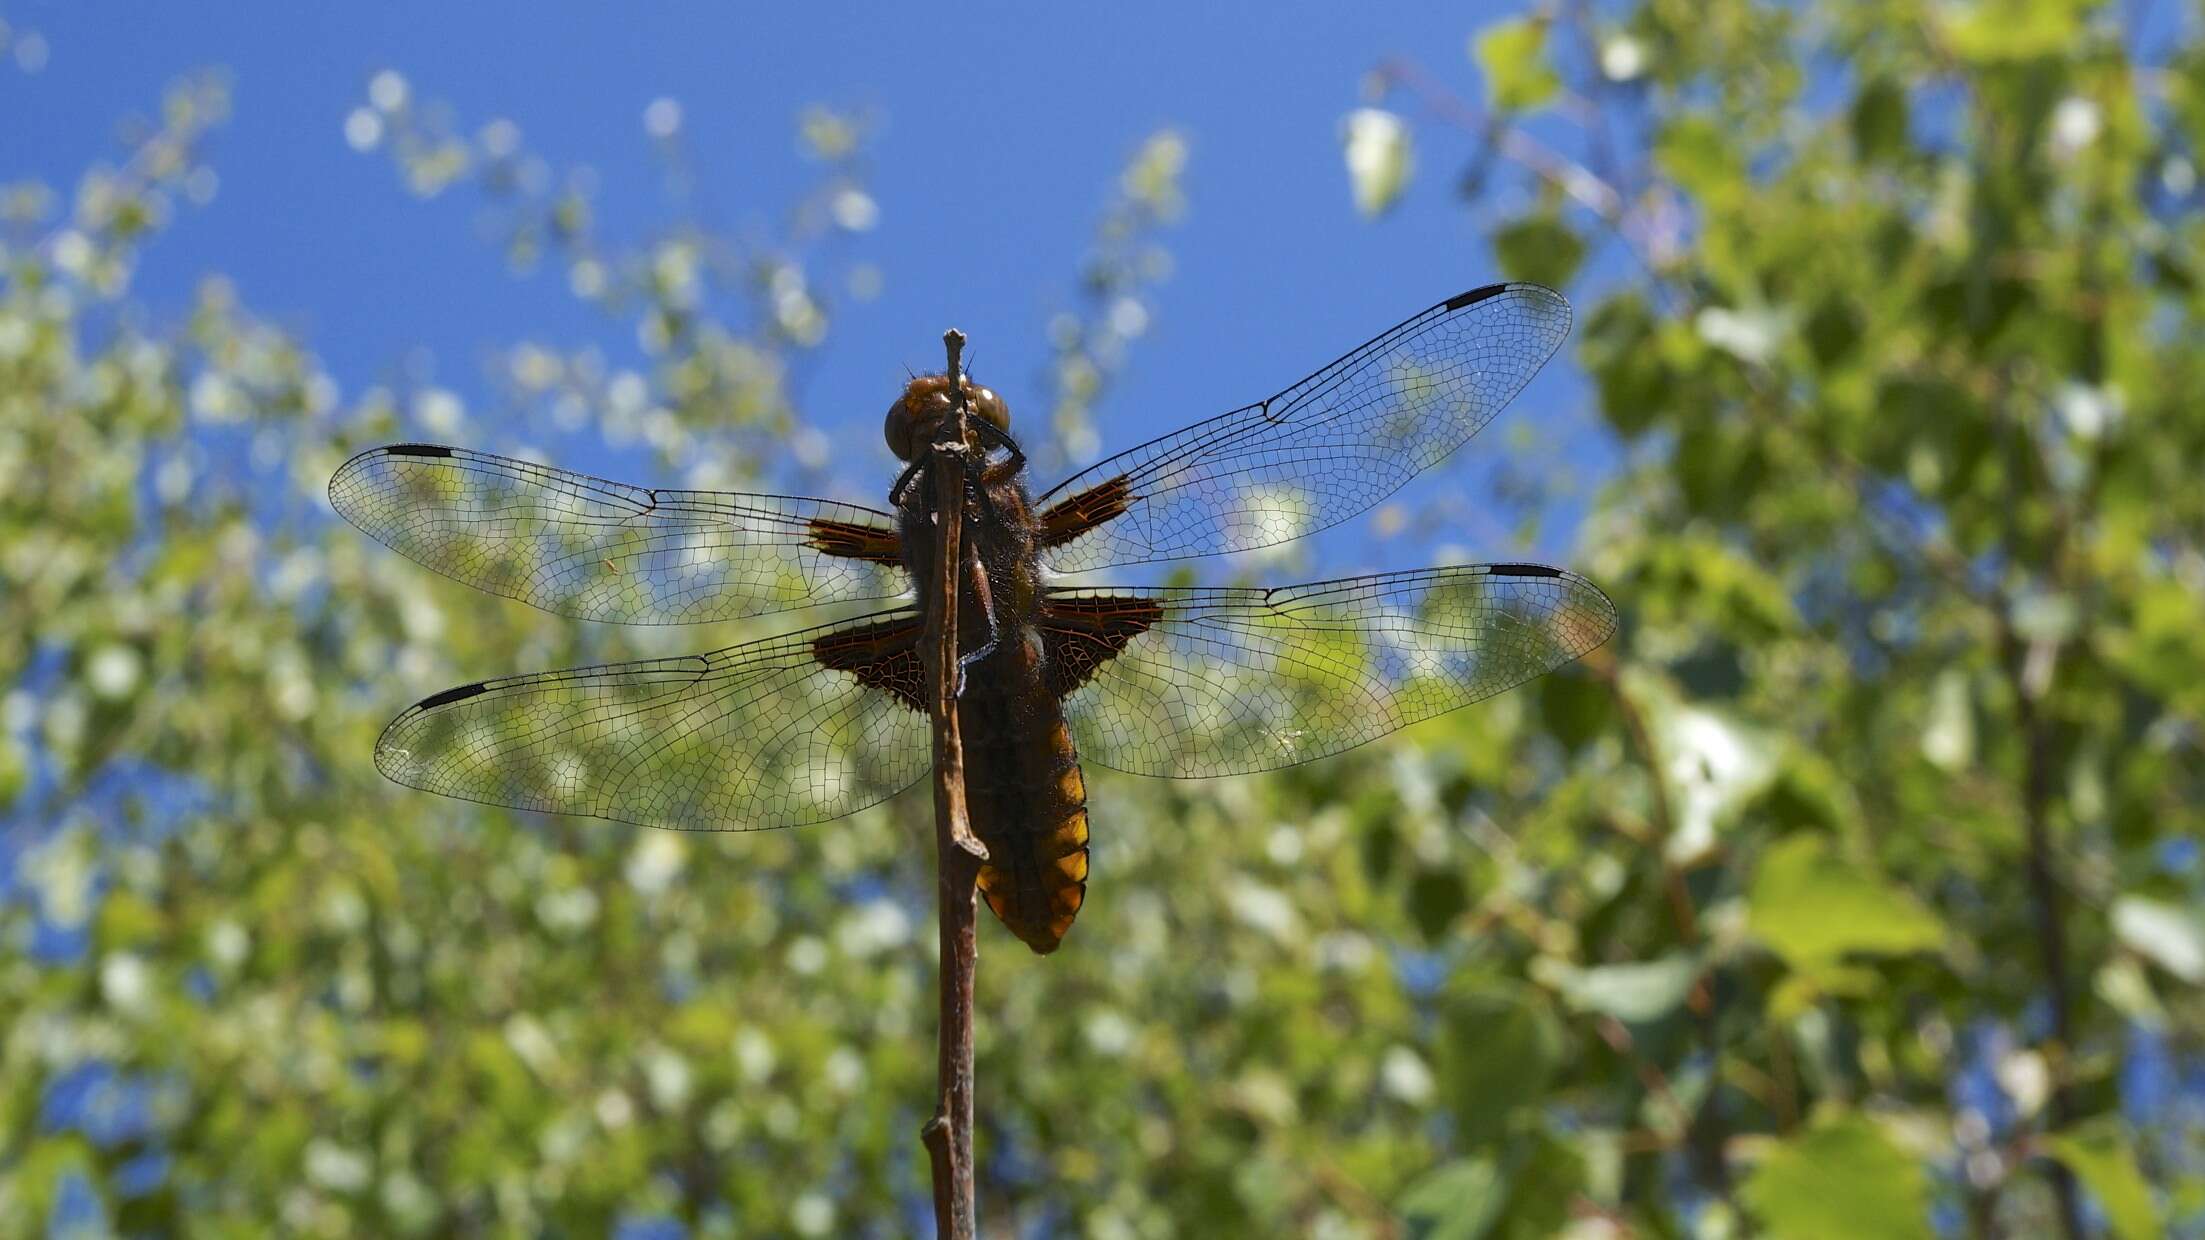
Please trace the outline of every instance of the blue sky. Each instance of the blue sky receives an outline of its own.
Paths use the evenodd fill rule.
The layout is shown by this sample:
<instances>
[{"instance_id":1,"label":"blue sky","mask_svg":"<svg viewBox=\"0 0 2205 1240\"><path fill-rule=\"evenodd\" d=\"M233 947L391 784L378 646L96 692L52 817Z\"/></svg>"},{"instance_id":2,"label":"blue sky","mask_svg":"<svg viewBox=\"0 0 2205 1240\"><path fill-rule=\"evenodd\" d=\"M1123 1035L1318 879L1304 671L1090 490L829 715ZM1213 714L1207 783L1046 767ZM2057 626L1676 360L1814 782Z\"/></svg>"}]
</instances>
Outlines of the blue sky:
<instances>
[{"instance_id":1,"label":"blue sky","mask_svg":"<svg viewBox=\"0 0 2205 1240\"><path fill-rule=\"evenodd\" d=\"M641 114L658 97L679 100L700 196L731 223L772 216L817 177L792 138L795 115L809 101L872 109L885 122L869 149L880 223L863 248L887 273L884 295L839 316L806 391L806 409L830 434L872 436L904 370L939 366L939 332L953 323L972 335L982 378L1038 413L1047 316L1068 304L1073 276L1115 172L1149 132L1170 123L1189 136L1188 213L1168 237L1176 272L1156 294L1154 326L1099 414L1106 452L1271 392L1425 305L1498 276L1476 226L1446 185L1465 153L1453 135L1425 129L1420 181L1396 212L1370 223L1352 209L1338 131L1369 68L1391 54L1419 60L1476 97L1465 39L1502 7L1287 5L940 6L389 4L92 5L0 3L10 26L42 35L49 57L40 72L0 71L0 180L31 176L66 187L92 158L112 152L115 120L154 108L165 82L199 65L228 67L236 112L211 149L221 188L210 208L185 212L145 260L136 288L155 307L175 309L203 273L227 272L248 305L304 335L348 395L393 373L412 350L434 355L436 380L481 404L489 351L522 339L625 350L625 330L569 298L555 272L516 280L477 231L470 194L420 204L401 190L387 157L351 151L341 129L376 71L399 70L419 98L449 101L466 130L504 116L554 165L589 164L602 177L601 230L614 239L642 238L668 221ZM1509 416L1602 455L1566 348ZM1405 500L1484 485L1506 423L1408 494ZM1506 558L1491 525L1459 539L1480 556Z\"/></svg>"}]
</instances>

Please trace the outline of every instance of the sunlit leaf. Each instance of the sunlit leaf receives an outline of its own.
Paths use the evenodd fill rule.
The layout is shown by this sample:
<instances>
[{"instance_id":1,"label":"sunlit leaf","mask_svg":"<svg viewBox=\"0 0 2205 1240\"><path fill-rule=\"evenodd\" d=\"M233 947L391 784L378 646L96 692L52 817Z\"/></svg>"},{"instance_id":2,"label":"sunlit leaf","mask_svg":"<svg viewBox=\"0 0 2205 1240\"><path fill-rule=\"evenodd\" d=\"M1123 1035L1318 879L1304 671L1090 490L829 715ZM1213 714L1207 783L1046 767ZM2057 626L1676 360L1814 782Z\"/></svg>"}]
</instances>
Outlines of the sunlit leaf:
<instances>
[{"instance_id":1,"label":"sunlit leaf","mask_svg":"<svg viewBox=\"0 0 2205 1240\"><path fill-rule=\"evenodd\" d=\"M2126 946L2183 981L2194 984L2205 980L2205 918L2195 906L2187 908L2140 896L2125 895L2114 901L2110 922L2117 937Z\"/></svg>"},{"instance_id":2,"label":"sunlit leaf","mask_svg":"<svg viewBox=\"0 0 2205 1240\"><path fill-rule=\"evenodd\" d=\"M1473 1240L1485 1236L1507 1201L1508 1189L1495 1162L1489 1158L1472 1158L1444 1164L1413 1181L1395 1204L1410 1234L1423 1240Z\"/></svg>"},{"instance_id":3,"label":"sunlit leaf","mask_svg":"<svg viewBox=\"0 0 2205 1240\"><path fill-rule=\"evenodd\" d=\"M1650 1022L1667 1016L1682 1004L1700 970L1700 963L1690 955L1680 953L1643 963L1602 965L1589 968L1558 967L1550 970L1550 976L1573 1008L1632 1022Z\"/></svg>"},{"instance_id":4,"label":"sunlit leaf","mask_svg":"<svg viewBox=\"0 0 2205 1240\"><path fill-rule=\"evenodd\" d=\"M2133 957L2122 956L2109 960L2099 968L2094 978L2094 988L2098 996L2114 1011L2146 1028L2156 1028L2165 1025L2168 1014L2155 993L2142 965Z\"/></svg>"},{"instance_id":5,"label":"sunlit leaf","mask_svg":"<svg viewBox=\"0 0 2205 1240\"><path fill-rule=\"evenodd\" d=\"M1551 99L1560 88L1560 79L1549 62L1546 47L1547 23L1535 17L1496 22L1483 28L1472 40L1471 54L1486 82L1487 98L1492 107L1500 111L1518 111L1538 107Z\"/></svg>"},{"instance_id":6,"label":"sunlit leaf","mask_svg":"<svg viewBox=\"0 0 2205 1240\"><path fill-rule=\"evenodd\" d=\"M1931 1237L1928 1182L1920 1163L1894 1146L1871 1121L1856 1115L1830 1119L1772 1149L1741 1186L1741 1198L1774 1240L1833 1240L1838 1237L1873 1236L1899 1240Z\"/></svg>"},{"instance_id":7,"label":"sunlit leaf","mask_svg":"<svg viewBox=\"0 0 2205 1240\"><path fill-rule=\"evenodd\" d=\"M2085 1184L2110 1223L2113 1234L2121 1240L2145 1240L2164 1235L2150 1187L2138 1167L2131 1139L2118 1119L2108 1116L2071 1130L2050 1135L2046 1140L2054 1156L2066 1164Z\"/></svg>"},{"instance_id":8,"label":"sunlit leaf","mask_svg":"<svg viewBox=\"0 0 2205 1240\"><path fill-rule=\"evenodd\" d=\"M1760 364L1771 360L1790 335L1792 328L1792 315L1766 307L1738 308L1711 306L1701 310L1694 321L1698 333L1706 342L1746 362Z\"/></svg>"},{"instance_id":9,"label":"sunlit leaf","mask_svg":"<svg viewBox=\"0 0 2205 1240\"><path fill-rule=\"evenodd\" d=\"M1650 716L1674 830L1666 845L1670 857L1680 863L1702 856L1715 846L1718 830L1732 820L1740 808L1768 787L1778 769L1769 735L1732 715L1679 701L1650 678L1634 676L1626 682L1627 690Z\"/></svg>"},{"instance_id":10,"label":"sunlit leaf","mask_svg":"<svg viewBox=\"0 0 2205 1240\"><path fill-rule=\"evenodd\" d=\"M1994 63L2054 55L2074 45L2080 39L2082 23L2091 7L2087 0L1976 0L1971 5L1950 7L1940 13L1945 35L1956 52L1972 60Z\"/></svg>"},{"instance_id":11,"label":"sunlit leaf","mask_svg":"<svg viewBox=\"0 0 2205 1240\"><path fill-rule=\"evenodd\" d=\"M1958 669L1947 669L1939 674L1931 686L1930 711L1922 733L1922 753L1930 762L1947 771L1962 770L1973 761L1975 745L1974 715L1966 674Z\"/></svg>"},{"instance_id":12,"label":"sunlit leaf","mask_svg":"<svg viewBox=\"0 0 2205 1240\"><path fill-rule=\"evenodd\" d=\"M1407 185L1415 165L1409 132L1401 118L1393 113L1373 108L1363 108L1349 114L1342 125L1343 152L1355 205L1366 217L1382 214L1394 204Z\"/></svg>"},{"instance_id":13,"label":"sunlit leaf","mask_svg":"<svg viewBox=\"0 0 2205 1240\"><path fill-rule=\"evenodd\" d=\"M1943 923L1909 893L1835 853L1822 835L1801 833L1769 847L1755 870L1750 894L1748 923L1754 935L1798 968L1812 972L1829 968L1849 954L1892 955L1937 949L1947 936Z\"/></svg>"}]
</instances>

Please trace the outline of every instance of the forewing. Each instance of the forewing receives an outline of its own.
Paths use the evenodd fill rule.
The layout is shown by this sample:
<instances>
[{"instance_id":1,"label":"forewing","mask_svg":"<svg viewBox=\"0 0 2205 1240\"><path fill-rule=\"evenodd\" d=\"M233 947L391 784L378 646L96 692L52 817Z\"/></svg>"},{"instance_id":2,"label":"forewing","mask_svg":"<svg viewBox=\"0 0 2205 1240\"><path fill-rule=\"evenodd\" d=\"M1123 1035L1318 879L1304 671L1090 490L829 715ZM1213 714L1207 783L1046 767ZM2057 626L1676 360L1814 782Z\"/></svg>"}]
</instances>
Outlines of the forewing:
<instances>
[{"instance_id":1,"label":"forewing","mask_svg":"<svg viewBox=\"0 0 2205 1240\"><path fill-rule=\"evenodd\" d=\"M1484 428L1554 352L1570 328L1570 309L1560 294L1536 285L1513 283L1475 289L1428 309L1265 401L1215 417L1104 460L1060 484L1042 497L1046 561L1060 572L1254 549L1302 537L1367 511Z\"/></svg>"},{"instance_id":2,"label":"forewing","mask_svg":"<svg viewBox=\"0 0 2205 1240\"><path fill-rule=\"evenodd\" d=\"M914 707L919 623L914 613L898 612L864 621L768 639L697 656L651 660L496 679L435 694L394 719L377 742L376 764L392 780L431 792L513 808L591 816L666 828L713 830L767 829L833 819L884 799L923 774L932 760L927 715Z\"/></svg>"},{"instance_id":3,"label":"forewing","mask_svg":"<svg viewBox=\"0 0 2205 1240\"><path fill-rule=\"evenodd\" d=\"M1083 760L1143 776L1200 777L1244 773L1291 765L1351 748L1413 723L1491 696L1569 662L1604 643L1617 628L1614 605L1590 582L1562 570L1527 564L1495 564L1421 570L1272 589L1136 588L1051 591L1042 623L1047 663Z\"/></svg>"},{"instance_id":4,"label":"forewing","mask_svg":"<svg viewBox=\"0 0 2205 1240\"><path fill-rule=\"evenodd\" d=\"M718 621L827 603L889 599L905 590L892 518L869 508L806 498L637 487L496 455L434 445L397 445L363 451L338 470L328 490L336 510L375 539L429 568L474 587L580 619L646 624Z\"/></svg>"}]
</instances>

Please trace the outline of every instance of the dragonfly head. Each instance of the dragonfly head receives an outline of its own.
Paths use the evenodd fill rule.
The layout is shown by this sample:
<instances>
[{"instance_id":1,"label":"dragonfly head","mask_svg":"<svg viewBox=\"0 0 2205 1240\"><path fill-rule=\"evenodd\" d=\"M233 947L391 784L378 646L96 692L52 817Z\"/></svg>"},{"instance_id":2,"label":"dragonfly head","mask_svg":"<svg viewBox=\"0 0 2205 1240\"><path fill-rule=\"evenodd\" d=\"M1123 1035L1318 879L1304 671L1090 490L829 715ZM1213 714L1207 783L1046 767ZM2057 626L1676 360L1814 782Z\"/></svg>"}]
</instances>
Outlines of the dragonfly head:
<instances>
[{"instance_id":1,"label":"dragonfly head","mask_svg":"<svg viewBox=\"0 0 2205 1240\"><path fill-rule=\"evenodd\" d=\"M953 411L948 377L936 374L914 378L887 412L883 430L889 446L898 458L908 461L934 441L936 425ZM1009 415L1006 403L990 389L976 384L967 376L960 376L960 385L969 403L970 412L1004 432L1009 431ZM982 446L968 431L968 440L976 449Z\"/></svg>"}]
</instances>

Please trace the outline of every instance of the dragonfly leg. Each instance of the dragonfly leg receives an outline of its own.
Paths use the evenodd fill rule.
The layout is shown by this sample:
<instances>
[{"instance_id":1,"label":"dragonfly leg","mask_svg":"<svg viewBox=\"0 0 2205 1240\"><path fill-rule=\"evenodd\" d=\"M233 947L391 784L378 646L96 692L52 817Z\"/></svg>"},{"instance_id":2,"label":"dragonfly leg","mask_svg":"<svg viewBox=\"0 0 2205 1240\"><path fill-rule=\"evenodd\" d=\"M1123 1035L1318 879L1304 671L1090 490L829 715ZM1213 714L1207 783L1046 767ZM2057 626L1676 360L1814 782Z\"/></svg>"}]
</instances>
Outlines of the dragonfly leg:
<instances>
[{"instance_id":1,"label":"dragonfly leg","mask_svg":"<svg viewBox=\"0 0 2205 1240\"><path fill-rule=\"evenodd\" d=\"M994 653L1000 644L1001 634L987 574L976 552L968 562L974 598L986 627L987 639L980 647L961 655L958 662L955 696L961 698L964 690L966 671L972 665Z\"/></svg>"},{"instance_id":2,"label":"dragonfly leg","mask_svg":"<svg viewBox=\"0 0 2205 1240\"><path fill-rule=\"evenodd\" d=\"M970 424L980 438L1004 449L1008 455L1003 461L987 465L983 472L983 481L990 482L1002 481L1021 472L1026 464L1026 457L1018 443L1006 431L983 419L975 419Z\"/></svg>"},{"instance_id":3,"label":"dragonfly leg","mask_svg":"<svg viewBox=\"0 0 2205 1240\"><path fill-rule=\"evenodd\" d=\"M898 508L902 507L908 489L923 471L927 458L922 454L918 459L911 462L898 477L892 486L889 498L892 506Z\"/></svg>"}]
</instances>

